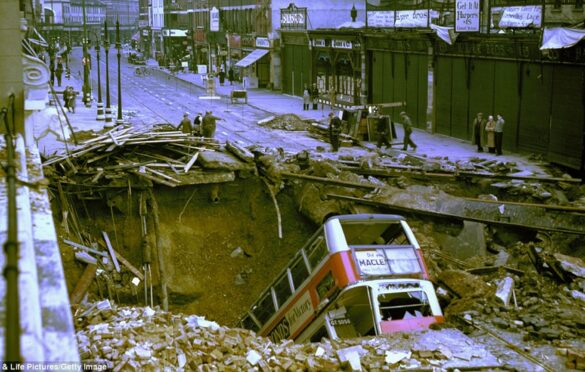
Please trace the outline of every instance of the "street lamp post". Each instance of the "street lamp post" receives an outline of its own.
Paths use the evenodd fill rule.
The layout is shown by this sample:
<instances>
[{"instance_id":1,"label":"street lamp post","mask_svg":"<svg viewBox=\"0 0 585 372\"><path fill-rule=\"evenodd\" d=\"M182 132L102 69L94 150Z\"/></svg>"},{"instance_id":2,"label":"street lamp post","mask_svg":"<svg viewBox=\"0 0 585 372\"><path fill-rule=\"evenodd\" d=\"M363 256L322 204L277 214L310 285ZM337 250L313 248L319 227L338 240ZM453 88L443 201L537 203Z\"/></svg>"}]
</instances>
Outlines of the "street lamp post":
<instances>
[{"instance_id":1,"label":"street lamp post","mask_svg":"<svg viewBox=\"0 0 585 372\"><path fill-rule=\"evenodd\" d=\"M105 36L104 43L105 54L106 68L106 97L105 118L105 122L106 122L105 126L111 126L112 120L111 104L110 100L109 73L109 37L107 23L107 19L104 23Z\"/></svg>"},{"instance_id":2,"label":"street lamp post","mask_svg":"<svg viewBox=\"0 0 585 372\"><path fill-rule=\"evenodd\" d=\"M101 81L100 66L100 40L96 38L96 46L95 46L97 61L97 68L98 90L97 114L96 120L100 121L105 120L104 109L104 108L102 100Z\"/></svg>"},{"instance_id":3,"label":"street lamp post","mask_svg":"<svg viewBox=\"0 0 585 372\"><path fill-rule=\"evenodd\" d=\"M85 0L82 0L83 22L83 60L82 60L84 68L84 78L82 90L83 92L83 101L87 107L91 107L91 87L89 84L90 57L88 51L88 44L86 22L86 15Z\"/></svg>"},{"instance_id":4,"label":"street lamp post","mask_svg":"<svg viewBox=\"0 0 585 372\"><path fill-rule=\"evenodd\" d=\"M117 117L116 124L119 125L124 124L122 113L122 97L121 74L121 49L120 36L119 21L117 18L116 23L116 44L117 52L118 74L118 104Z\"/></svg>"}]
</instances>

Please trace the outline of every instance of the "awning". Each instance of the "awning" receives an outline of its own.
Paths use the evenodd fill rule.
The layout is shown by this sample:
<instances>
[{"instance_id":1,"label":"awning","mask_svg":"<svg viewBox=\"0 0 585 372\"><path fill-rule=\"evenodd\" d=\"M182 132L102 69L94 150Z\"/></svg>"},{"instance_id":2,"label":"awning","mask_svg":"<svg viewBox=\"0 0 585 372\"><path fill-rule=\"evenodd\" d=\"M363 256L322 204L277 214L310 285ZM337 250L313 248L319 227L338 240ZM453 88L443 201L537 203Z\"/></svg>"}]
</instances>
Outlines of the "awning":
<instances>
[{"instance_id":1,"label":"awning","mask_svg":"<svg viewBox=\"0 0 585 372\"><path fill-rule=\"evenodd\" d=\"M265 49L256 49L235 64L236 67L247 67L259 60L261 58L269 52L269 50Z\"/></svg>"},{"instance_id":2,"label":"awning","mask_svg":"<svg viewBox=\"0 0 585 372\"><path fill-rule=\"evenodd\" d=\"M564 28L558 27L560 28L545 28L543 34L541 50L550 49L554 49L567 48L571 47L579 42L580 40L585 38L585 30L579 29Z\"/></svg>"}]
</instances>

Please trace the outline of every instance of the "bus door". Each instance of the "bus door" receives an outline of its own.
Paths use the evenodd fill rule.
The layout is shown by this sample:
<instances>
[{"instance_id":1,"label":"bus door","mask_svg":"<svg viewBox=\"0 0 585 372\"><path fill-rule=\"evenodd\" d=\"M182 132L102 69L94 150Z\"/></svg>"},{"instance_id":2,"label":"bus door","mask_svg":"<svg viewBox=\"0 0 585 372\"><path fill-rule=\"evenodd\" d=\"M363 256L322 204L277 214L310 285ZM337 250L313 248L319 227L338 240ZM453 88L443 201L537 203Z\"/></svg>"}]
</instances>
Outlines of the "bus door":
<instances>
[{"instance_id":1,"label":"bus door","mask_svg":"<svg viewBox=\"0 0 585 372\"><path fill-rule=\"evenodd\" d=\"M331 338L352 338L379 334L379 327L374 314L373 297L369 286L357 286L344 290L327 310L326 318L330 326Z\"/></svg>"}]
</instances>

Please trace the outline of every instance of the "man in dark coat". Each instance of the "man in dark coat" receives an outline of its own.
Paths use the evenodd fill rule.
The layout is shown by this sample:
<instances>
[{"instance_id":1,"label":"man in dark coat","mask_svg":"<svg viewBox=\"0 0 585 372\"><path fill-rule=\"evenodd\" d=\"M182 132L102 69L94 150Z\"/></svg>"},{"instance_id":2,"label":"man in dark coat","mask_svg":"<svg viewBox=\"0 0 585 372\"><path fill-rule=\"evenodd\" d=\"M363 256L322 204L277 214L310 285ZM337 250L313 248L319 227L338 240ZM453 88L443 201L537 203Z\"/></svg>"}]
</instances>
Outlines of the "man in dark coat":
<instances>
[{"instance_id":1,"label":"man in dark coat","mask_svg":"<svg viewBox=\"0 0 585 372\"><path fill-rule=\"evenodd\" d=\"M332 146L332 151L337 152L339 148L339 138L340 136L342 123L339 117L335 116L333 112L330 112L329 115L330 122L329 123L329 134L330 142Z\"/></svg>"},{"instance_id":2,"label":"man in dark coat","mask_svg":"<svg viewBox=\"0 0 585 372\"><path fill-rule=\"evenodd\" d=\"M194 121L193 122L193 134L196 136L201 136L201 128L203 116L201 112L199 112L195 117Z\"/></svg>"},{"instance_id":3,"label":"man in dark coat","mask_svg":"<svg viewBox=\"0 0 585 372\"><path fill-rule=\"evenodd\" d=\"M205 115L202 120L202 124L201 127L203 137L213 138L215 134L216 128L216 121L218 120L222 120L221 118L214 116L213 116L211 111L207 111Z\"/></svg>"},{"instance_id":4,"label":"man in dark coat","mask_svg":"<svg viewBox=\"0 0 585 372\"><path fill-rule=\"evenodd\" d=\"M230 83L230 85L232 85L234 80L235 80L234 75L234 71L232 67L230 67L228 71L228 79Z\"/></svg>"},{"instance_id":5,"label":"man in dark coat","mask_svg":"<svg viewBox=\"0 0 585 372\"><path fill-rule=\"evenodd\" d=\"M63 62L61 58L62 57L58 57L55 69L55 75L57 79L58 86L61 87L62 79L62 77L64 70Z\"/></svg>"},{"instance_id":6,"label":"man in dark coat","mask_svg":"<svg viewBox=\"0 0 585 372\"><path fill-rule=\"evenodd\" d=\"M189 114L184 112L183 119L177 127L178 128L175 129L180 130L184 133L189 134L191 134L192 130L191 125L191 121L189 118Z\"/></svg>"},{"instance_id":7,"label":"man in dark coat","mask_svg":"<svg viewBox=\"0 0 585 372\"><path fill-rule=\"evenodd\" d=\"M313 84L310 92L310 96L313 110L317 110L318 108L318 104L317 100L319 97L319 90L316 84Z\"/></svg>"},{"instance_id":8,"label":"man in dark coat","mask_svg":"<svg viewBox=\"0 0 585 372\"><path fill-rule=\"evenodd\" d=\"M388 148L392 147L389 139L390 135L389 124L385 117L381 116L377 116L376 131L378 135L377 147L380 148L384 145Z\"/></svg>"},{"instance_id":9,"label":"man in dark coat","mask_svg":"<svg viewBox=\"0 0 585 372\"><path fill-rule=\"evenodd\" d=\"M402 120L404 131L403 150L405 151L407 150L409 145L414 149L412 150L416 150L417 148L416 144L412 141L411 136L413 130L412 129L412 125L411 120L406 113L404 111L400 113Z\"/></svg>"},{"instance_id":10,"label":"man in dark coat","mask_svg":"<svg viewBox=\"0 0 585 372\"><path fill-rule=\"evenodd\" d=\"M483 152L484 138L485 126L486 122L481 111L474 120L472 128L473 128L473 142L477 147L477 152Z\"/></svg>"}]
</instances>

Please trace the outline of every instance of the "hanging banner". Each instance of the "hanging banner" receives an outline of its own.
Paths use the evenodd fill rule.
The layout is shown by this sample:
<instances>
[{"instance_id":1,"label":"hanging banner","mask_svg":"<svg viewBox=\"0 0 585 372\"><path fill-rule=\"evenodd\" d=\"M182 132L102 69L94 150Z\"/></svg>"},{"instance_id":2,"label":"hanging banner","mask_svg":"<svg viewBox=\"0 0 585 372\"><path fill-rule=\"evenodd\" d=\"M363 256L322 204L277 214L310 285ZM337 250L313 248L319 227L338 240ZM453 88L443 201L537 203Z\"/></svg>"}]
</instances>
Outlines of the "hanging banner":
<instances>
[{"instance_id":1,"label":"hanging banner","mask_svg":"<svg viewBox=\"0 0 585 372\"><path fill-rule=\"evenodd\" d=\"M509 27L513 28L536 27L541 27L542 6L538 5L533 6L528 6L506 7L503 8L503 14L498 26L500 28L505 28ZM494 12L495 8L491 11Z\"/></svg>"},{"instance_id":2,"label":"hanging banner","mask_svg":"<svg viewBox=\"0 0 585 372\"><path fill-rule=\"evenodd\" d=\"M219 10L215 7L213 7L209 13L210 15L210 31L219 31L219 25L220 21L219 14Z\"/></svg>"},{"instance_id":3,"label":"hanging banner","mask_svg":"<svg viewBox=\"0 0 585 372\"><path fill-rule=\"evenodd\" d=\"M429 12L426 8L422 10L414 10L400 11L396 11L395 27L400 28L425 28L429 26Z\"/></svg>"},{"instance_id":4,"label":"hanging banner","mask_svg":"<svg viewBox=\"0 0 585 372\"><path fill-rule=\"evenodd\" d=\"M395 11L367 11L367 27L394 28L394 21Z\"/></svg>"},{"instance_id":5,"label":"hanging banner","mask_svg":"<svg viewBox=\"0 0 585 372\"><path fill-rule=\"evenodd\" d=\"M480 0L456 0L455 5L455 32L479 32L479 24L480 4Z\"/></svg>"}]
</instances>

